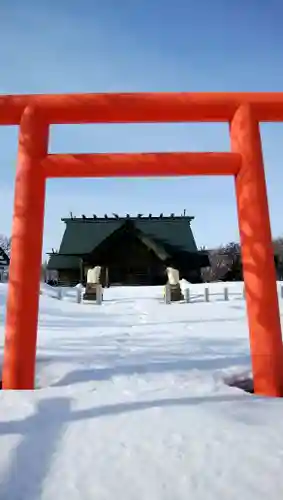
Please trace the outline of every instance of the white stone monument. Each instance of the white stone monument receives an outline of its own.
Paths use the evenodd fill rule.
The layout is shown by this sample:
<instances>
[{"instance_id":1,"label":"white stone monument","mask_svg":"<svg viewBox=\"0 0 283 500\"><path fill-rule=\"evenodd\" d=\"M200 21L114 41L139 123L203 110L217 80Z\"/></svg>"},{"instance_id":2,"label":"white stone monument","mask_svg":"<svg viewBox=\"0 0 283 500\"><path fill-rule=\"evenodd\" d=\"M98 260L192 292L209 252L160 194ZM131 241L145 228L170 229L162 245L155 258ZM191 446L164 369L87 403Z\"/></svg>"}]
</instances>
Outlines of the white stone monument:
<instances>
[{"instance_id":1,"label":"white stone monument","mask_svg":"<svg viewBox=\"0 0 283 500\"><path fill-rule=\"evenodd\" d=\"M90 284L98 284L100 283L101 267L102 266L95 266L95 267L88 270L87 275L87 283Z\"/></svg>"},{"instance_id":2,"label":"white stone monument","mask_svg":"<svg viewBox=\"0 0 283 500\"><path fill-rule=\"evenodd\" d=\"M185 298L184 297L181 290L180 283L180 276L179 271L175 268L168 266L166 269L169 287L170 289L170 293L171 301L177 301L182 300Z\"/></svg>"}]
</instances>

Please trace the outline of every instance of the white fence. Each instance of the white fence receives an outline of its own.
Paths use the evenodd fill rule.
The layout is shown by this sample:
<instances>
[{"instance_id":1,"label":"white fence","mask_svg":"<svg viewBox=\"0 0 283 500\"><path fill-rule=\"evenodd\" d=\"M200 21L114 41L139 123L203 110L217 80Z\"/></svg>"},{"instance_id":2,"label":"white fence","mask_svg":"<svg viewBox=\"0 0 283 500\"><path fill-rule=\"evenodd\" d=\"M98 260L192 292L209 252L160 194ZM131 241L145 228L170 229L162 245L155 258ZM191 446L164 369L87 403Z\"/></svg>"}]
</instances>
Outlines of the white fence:
<instances>
[{"instance_id":1,"label":"white fence","mask_svg":"<svg viewBox=\"0 0 283 500\"><path fill-rule=\"evenodd\" d=\"M185 288L183 288L182 292L185 299L180 302L191 303L206 302L225 301L234 300L245 299L245 290L243 286L242 287L238 286L237 288L233 287L226 286L222 287L218 285L217 287L210 287L206 285L195 287L194 286ZM171 303L170 288L167 284L164 290L164 300L166 304ZM283 286L282 288L282 297L283 295Z\"/></svg>"},{"instance_id":2,"label":"white fence","mask_svg":"<svg viewBox=\"0 0 283 500\"><path fill-rule=\"evenodd\" d=\"M189 303L210 302L214 302L236 300L245 300L245 289L244 284L236 283L238 284L231 283L228 285L221 286L221 283L213 283L210 285L206 284L183 287L182 292L185 299L181 302ZM164 300L167 304L171 303L170 290L170 286L165 286L164 295ZM278 295L279 299L283 299L283 282L277 282L277 287Z\"/></svg>"},{"instance_id":3,"label":"white fence","mask_svg":"<svg viewBox=\"0 0 283 500\"><path fill-rule=\"evenodd\" d=\"M182 286L182 290L184 298L180 303L187 303L191 304L203 302L209 303L218 302L223 302L239 300L245 300L245 289L243 284L239 283L231 283L223 285L220 283L213 283L209 284L205 284ZM45 284L41 284L41 294L59 300L65 300L78 303L86 302L83 299L84 289L82 286L70 287L53 287ZM162 290L162 296L160 293L160 300L163 300L167 304L171 304L170 289L167 285ZM103 292L101 288L98 292L96 301L91 301L92 303L101 304L103 301ZM279 299L283 299L283 282L277 282L278 295Z\"/></svg>"},{"instance_id":4,"label":"white fence","mask_svg":"<svg viewBox=\"0 0 283 500\"><path fill-rule=\"evenodd\" d=\"M73 287L53 287L48 285L44 283L45 284L41 284L41 295L50 296L48 297L54 298L58 300L65 300L78 303L83 303L83 296L85 289L80 285ZM96 297L96 301L91 301L92 303L101 304L103 300L103 291L100 285L97 290Z\"/></svg>"}]
</instances>

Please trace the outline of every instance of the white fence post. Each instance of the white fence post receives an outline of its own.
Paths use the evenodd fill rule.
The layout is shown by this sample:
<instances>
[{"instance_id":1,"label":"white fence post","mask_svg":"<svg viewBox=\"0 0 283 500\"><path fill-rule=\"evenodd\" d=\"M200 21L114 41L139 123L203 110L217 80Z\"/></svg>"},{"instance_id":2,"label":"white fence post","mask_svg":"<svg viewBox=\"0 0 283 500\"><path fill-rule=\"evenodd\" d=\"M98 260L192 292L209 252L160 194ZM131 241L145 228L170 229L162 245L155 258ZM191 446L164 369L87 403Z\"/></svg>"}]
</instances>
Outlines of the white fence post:
<instances>
[{"instance_id":1,"label":"white fence post","mask_svg":"<svg viewBox=\"0 0 283 500\"><path fill-rule=\"evenodd\" d=\"M78 304L81 303L82 297L82 292L81 287L78 287L76 290L76 301Z\"/></svg>"},{"instance_id":2,"label":"white fence post","mask_svg":"<svg viewBox=\"0 0 283 500\"><path fill-rule=\"evenodd\" d=\"M62 300L62 288L60 288L62 287L58 288L58 295L57 296L58 300Z\"/></svg>"},{"instance_id":3,"label":"white fence post","mask_svg":"<svg viewBox=\"0 0 283 500\"><path fill-rule=\"evenodd\" d=\"M228 287L225 287L224 290L224 300L227 301L229 300Z\"/></svg>"},{"instance_id":4,"label":"white fence post","mask_svg":"<svg viewBox=\"0 0 283 500\"><path fill-rule=\"evenodd\" d=\"M210 288L206 287L205 286L204 293L205 302L209 302L209 289Z\"/></svg>"},{"instance_id":5,"label":"white fence post","mask_svg":"<svg viewBox=\"0 0 283 500\"><path fill-rule=\"evenodd\" d=\"M184 296L185 294L185 302L188 303L190 302L190 290L191 289L187 288L185 290Z\"/></svg>"},{"instance_id":6,"label":"white fence post","mask_svg":"<svg viewBox=\"0 0 283 500\"><path fill-rule=\"evenodd\" d=\"M169 283L168 282L165 286L164 292L164 296L165 302L166 304L170 304L171 302L171 292Z\"/></svg>"},{"instance_id":7,"label":"white fence post","mask_svg":"<svg viewBox=\"0 0 283 500\"><path fill-rule=\"evenodd\" d=\"M102 304L103 296L102 290L102 286L101 284L97 284L96 287L96 302L99 306L100 305Z\"/></svg>"}]
</instances>

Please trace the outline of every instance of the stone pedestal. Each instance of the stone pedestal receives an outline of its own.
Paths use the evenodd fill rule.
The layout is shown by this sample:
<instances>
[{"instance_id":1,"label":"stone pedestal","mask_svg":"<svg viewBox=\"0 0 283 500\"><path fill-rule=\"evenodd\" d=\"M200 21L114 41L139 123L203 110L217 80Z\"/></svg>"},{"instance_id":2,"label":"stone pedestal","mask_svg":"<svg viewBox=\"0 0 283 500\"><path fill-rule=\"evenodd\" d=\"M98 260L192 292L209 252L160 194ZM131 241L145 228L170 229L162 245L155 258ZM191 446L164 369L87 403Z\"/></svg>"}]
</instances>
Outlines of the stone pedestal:
<instances>
[{"instance_id":1,"label":"stone pedestal","mask_svg":"<svg viewBox=\"0 0 283 500\"><path fill-rule=\"evenodd\" d=\"M99 286L99 285L92 283L87 283L86 286L85 292L83 295L83 300L94 301L98 300L97 299L97 286Z\"/></svg>"},{"instance_id":2,"label":"stone pedestal","mask_svg":"<svg viewBox=\"0 0 283 500\"><path fill-rule=\"evenodd\" d=\"M170 296L171 302L184 300L184 297L179 283L175 285L169 284L170 292Z\"/></svg>"}]
</instances>

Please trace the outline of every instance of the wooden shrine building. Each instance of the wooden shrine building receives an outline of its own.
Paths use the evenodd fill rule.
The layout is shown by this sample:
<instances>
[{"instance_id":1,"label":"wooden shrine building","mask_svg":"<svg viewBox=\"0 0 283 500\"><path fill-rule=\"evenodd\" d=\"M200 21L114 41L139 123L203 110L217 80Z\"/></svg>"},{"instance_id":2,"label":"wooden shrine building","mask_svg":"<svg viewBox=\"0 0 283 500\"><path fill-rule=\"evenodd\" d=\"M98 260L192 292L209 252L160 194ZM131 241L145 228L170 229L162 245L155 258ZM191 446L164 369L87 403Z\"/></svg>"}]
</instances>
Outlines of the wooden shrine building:
<instances>
[{"instance_id":1,"label":"wooden shrine building","mask_svg":"<svg viewBox=\"0 0 283 500\"><path fill-rule=\"evenodd\" d=\"M113 214L113 216L97 217L88 218L84 216L80 218L73 217L61 219L66 225L59 252L49 253L49 260L47 270L56 272L59 284L69 286L74 285L80 282L85 284L88 269L96 265L101 265L104 270L102 280L107 285L151 285L164 284L166 280L165 268L169 265L177 268L180 272L180 277L194 283L201 282L201 268L209 266L209 259L207 253L198 251L190 224L194 218L186 216L163 216L155 217L151 215L145 217L140 214L136 217L129 216L123 217Z\"/></svg>"}]
</instances>

